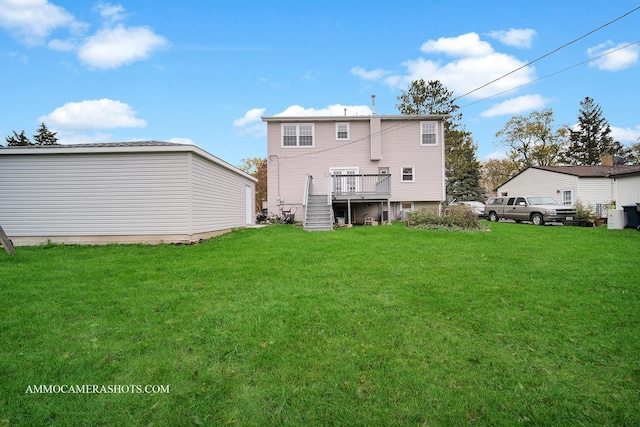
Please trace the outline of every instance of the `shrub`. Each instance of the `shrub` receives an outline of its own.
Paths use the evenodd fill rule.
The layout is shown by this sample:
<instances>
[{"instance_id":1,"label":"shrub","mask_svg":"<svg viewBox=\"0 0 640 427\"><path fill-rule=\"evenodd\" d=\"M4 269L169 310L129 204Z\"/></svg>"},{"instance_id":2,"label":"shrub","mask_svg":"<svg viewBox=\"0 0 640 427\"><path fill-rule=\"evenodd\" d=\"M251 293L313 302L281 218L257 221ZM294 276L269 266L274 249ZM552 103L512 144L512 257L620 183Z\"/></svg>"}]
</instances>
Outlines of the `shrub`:
<instances>
[{"instance_id":1,"label":"shrub","mask_svg":"<svg viewBox=\"0 0 640 427\"><path fill-rule=\"evenodd\" d=\"M436 209L421 208L408 214L404 222L407 227L423 229L457 231L466 230L479 230L484 231L488 229L480 222L477 216L470 207L463 205L449 206L441 216Z\"/></svg>"},{"instance_id":2,"label":"shrub","mask_svg":"<svg viewBox=\"0 0 640 427\"><path fill-rule=\"evenodd\" d=\"M586 205L579 199L575 202L576 216L577 221L594 221L596 217L595 210L591 204Z\"/></svg>"}]
</instances>

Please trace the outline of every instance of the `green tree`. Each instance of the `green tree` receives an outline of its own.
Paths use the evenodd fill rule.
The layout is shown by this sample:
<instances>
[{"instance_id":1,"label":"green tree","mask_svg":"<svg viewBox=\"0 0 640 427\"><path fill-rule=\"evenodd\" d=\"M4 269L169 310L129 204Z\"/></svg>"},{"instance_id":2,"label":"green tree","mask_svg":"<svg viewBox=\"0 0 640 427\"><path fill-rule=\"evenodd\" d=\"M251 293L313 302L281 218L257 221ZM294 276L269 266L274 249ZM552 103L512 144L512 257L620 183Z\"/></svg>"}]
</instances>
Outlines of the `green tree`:
<instances>
[{"instance_id":1,"label":"green tree","mask_svg":"<svg viewBox=\"0 0 640 427\"><path fill-rule=\"evenodd\" d=\"M449 197L459 201L478 200L482 198L483 192L480 182L480 162L476 159L477 144L474 143L471 132L456 129L447 131L445 138L446 192Z\"/></svg>"},{"instance_id":2,"label":"green tree","mask_svg":"<svg viewBox=\"0 0 640 427\"><path fill-rule=\"evenodd\" d=\"M33 137L36 145L58 145L57 140L57 132L52 132L48 129L44 123L41 123L40 127L38 128L37 133Z\"/></svg>"},{"instance_id":3,"label":"green tree","mask_svg":"<svg viewBox=\"0 0 640 427\"><path fill-rule=\"evenodd\" d=\"M15 131L13 131L13 135L8 136L5 138L8 146L30 146L34 144L29 140L29 138L25 136L25 132L24 130L19 134Z\"/></svg>"},{"instance_id":4,"label":"green tree","mask_svg":"<svg viewBox=\"0 0 640 427\"><path fill-rule=\"evenodd\" d=\"M242 163L238 168L249 174L258 180L256 184L255 201L256 211L260 212L262 208L262 201L267 199L267 159L265 158L253 157L255 158L248 158L242 159Z\"/></svg>"},{"instance_id":5,"label":"green tree","mask_svg":"<svg viewBox=\"0 0 640 427\"><path fill-rule=\"evenodd\" d=\"M633 144L628 148L627 153L627 157L628 163L630 163L636 165L640 165L640 142L638 142ZM640 137L638 140L640 141Z\"/></svg>"},{"instance_id":6,"label":"green tree","mask_svg":"<svg viewBox=\"0 0 640 427\"><path fill-rule=\"evenodd\" d=\"M517 167L510 159L490 159L482 164L481 169L481 185L484 191L487 196L495 196L495 190L501 185L514 176L517 172Z\"/></svg>"},{"instance_id":7,"label":"green tree","mask_svg":"<svg viewBox=\"0 0 640 427\"><path fill-rule=\"evenodd\" d=\"M568 149L563 153L563 158L564 162L574 165L595 165L600 163L602 155L607 154L619 155L624 157L626 153L622 145L611 137L611 129L608 121L604 118L602 110L599 104L595 102L592 98L586 97L580 104L581 108L578 115L578 125L577 130L569 130L570 133Z\"/></svg>"},{"instance_id":8,"label":"green tree","mask_svg":"<svg viewBox=\"0 0 640 427\"><path fill-rule=\"evenodd\" d=\"M413 82L407 91L403 91L397 98L401 102L396 106L402 115L417 115L440 114L451 116L444 120L445 130L445 154L446 190L448 197L458 200L477 200L483 194L479 183L480 174L479 170L480 164L476 157L477 146L474 142L471 133L462 128L459 123L462 118L462 114L457 112L459 108L453 100L453 92L444 87L439 80L426 82L421 79Z\"/></svg>"},{"instance_id":9,"label":"green tree","mask_svg":"<svg viewBox=\"0 0 640 427\"><path fill-rule=\"evenodd\" d=\"M519 172L531 166L548 166L558 164L567 142L568 131L566 127L554 128L554 118L552 108L541 111L534 111L528 117L520 116L512 117L496 135L499 140L496 144L504 146L508 148L507 156L514 164Z\"/></svg>"}]
</instances>

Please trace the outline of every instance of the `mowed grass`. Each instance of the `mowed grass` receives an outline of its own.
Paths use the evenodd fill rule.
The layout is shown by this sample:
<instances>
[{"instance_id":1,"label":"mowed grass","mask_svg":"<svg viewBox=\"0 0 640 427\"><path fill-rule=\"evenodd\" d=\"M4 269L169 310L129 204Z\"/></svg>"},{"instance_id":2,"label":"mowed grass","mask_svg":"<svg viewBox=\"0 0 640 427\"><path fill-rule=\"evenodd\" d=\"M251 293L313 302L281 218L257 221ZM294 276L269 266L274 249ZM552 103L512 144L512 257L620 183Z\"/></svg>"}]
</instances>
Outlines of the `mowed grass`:
<instances>
[{"instance_id":1,"label":"mowed grass","mask_svg":"<svg viewBox=\"0 0 640 427\"><path fill-rule=\"evenodd\" d=\"M407 229L400 224L312 233L290 226L240 230L194 246L48 246L18 249L16 257L0 252L0 426L142 425L165 426L214 425L255 426L299 425L374 426L547 425L640 426L640 235L637 231L492 223L490 232L440 232ZM29 386L38 385L169 385L169 393L28 393Z\"/></svg>"}]
</instances>

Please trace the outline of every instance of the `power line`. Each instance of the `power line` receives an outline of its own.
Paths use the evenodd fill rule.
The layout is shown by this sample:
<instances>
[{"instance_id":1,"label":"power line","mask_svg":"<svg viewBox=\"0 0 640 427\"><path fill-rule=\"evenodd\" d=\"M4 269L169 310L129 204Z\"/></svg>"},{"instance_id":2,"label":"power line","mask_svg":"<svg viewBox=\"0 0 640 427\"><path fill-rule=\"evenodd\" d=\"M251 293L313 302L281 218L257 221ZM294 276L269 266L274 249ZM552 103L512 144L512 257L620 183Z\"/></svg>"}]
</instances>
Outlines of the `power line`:
<instances>
[{"instance_id":1,"label":"power line","mask_svg":"<svg viewBox=\"0 0 640 427\"><path fill-rule=\"evenodd\" d=\"M484 88L514 73L535 63L582 39L610 25L619 20L640 9L640 6L618 17L579 37L529 62L497 78L462 95L453 99L454 102L459 99Z\"/></svg>"},{"instance_id":2,"label":"power line","mask_svg":"<svg viewBox=\"0 0 640 427\"><path fill-rule=\"evenodd\" d=\"M528 82L503 91L486 97L464 105L460 107L460 109L465 108L470 106L504 94L518 89L532 84L542 80L556 75L574 68L578 67L596 60L603 57L614 53L618 51L640 43L640 40L639 40L609 51L600 55L594 57L590 59L573 65L539 78Z\"/></svg>"}]
</instances>

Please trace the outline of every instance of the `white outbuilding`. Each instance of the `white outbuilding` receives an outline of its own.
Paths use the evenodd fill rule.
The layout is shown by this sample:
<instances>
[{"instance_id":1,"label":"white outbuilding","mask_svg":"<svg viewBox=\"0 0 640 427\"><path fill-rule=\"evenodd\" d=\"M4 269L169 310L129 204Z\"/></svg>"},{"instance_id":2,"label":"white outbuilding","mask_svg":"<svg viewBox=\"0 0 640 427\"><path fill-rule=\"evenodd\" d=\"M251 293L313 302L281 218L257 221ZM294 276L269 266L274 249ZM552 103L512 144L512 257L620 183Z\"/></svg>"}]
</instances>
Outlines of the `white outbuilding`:
<instances>
[{"instance_id":1,"label":"white outbuilding","mask_svg":"<svg viewBox=\"0 0 640 427\"><path fill-rule=\"evenodd\" d=\"M16 246L35 245L48 242L74 244L142 243L191 243L254 224L255 218L255 178L196 146L154 141L18 147L0 148L0 225Z\"/></svg>"}]
</instances>

